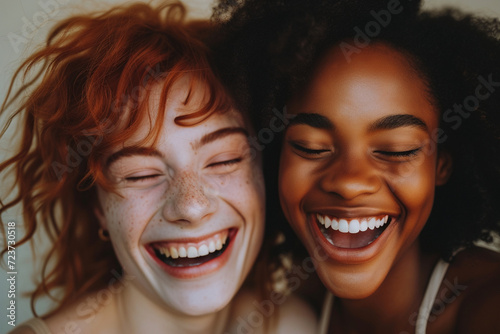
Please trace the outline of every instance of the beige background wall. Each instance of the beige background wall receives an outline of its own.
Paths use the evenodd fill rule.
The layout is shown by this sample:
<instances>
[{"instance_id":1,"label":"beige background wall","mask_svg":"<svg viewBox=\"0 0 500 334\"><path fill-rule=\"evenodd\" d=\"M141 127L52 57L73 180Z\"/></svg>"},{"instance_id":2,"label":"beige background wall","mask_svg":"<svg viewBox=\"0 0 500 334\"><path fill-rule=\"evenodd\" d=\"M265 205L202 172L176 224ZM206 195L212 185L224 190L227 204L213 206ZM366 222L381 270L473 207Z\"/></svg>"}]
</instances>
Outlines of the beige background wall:
<instances>
[{"instance_id":1,"label":"beige background wall","mask_svg":"<svg viewBox=\"0 0 500 334\"><path fill-rule=\"evenodd\" d=\"M127 2L123 0L79 0L0 0L0 98L3 102L10 78L20 62L37 44L41 42L48 29L54 22L71 13L105 8L110 4ZM20 298L20 293L29 291L33 286L34 273L40 268L33 266L33 255L28 247L22 247L16 250L17 278L17 324L32 316L29 305L29 298ZM426 0L425 8L432 8L453 5L463 9L485 15L500 17L500 0ZM2 266L0 270L0 334L5 333L11 327L6 325L7 287L5 270ZM209 17L213 0L185 0L193 17ZM20 209L9 211L2 219L16 221L18 228L18 234L20 236L22 223L20 215ZM4 159L11 145L9 140L1 139L0 144L0 162ZM44 241L42 237L37 245L35 253L39 254L43 253ZM38 305L37 310L41 313L52 304L48 301ZM7 191L5 183L0 179L0 190L3 194ZM0 125L4 124L5 120L0 119ZM35 32L33 26L37 27Z\"/></svg>"}]
</instances>

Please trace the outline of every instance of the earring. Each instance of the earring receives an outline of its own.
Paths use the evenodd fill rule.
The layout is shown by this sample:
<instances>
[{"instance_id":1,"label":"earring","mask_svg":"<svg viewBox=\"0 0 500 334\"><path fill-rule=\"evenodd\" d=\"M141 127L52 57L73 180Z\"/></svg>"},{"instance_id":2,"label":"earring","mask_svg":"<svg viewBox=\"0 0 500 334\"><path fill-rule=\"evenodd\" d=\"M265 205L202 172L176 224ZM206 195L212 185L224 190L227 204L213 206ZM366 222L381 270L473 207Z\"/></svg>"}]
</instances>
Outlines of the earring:
<instances>
[{"instance_id":1,"label":"earring","mask_svg":"<svg viewBox=\"0 0 500 334\"><path fill-rule=\"evenodd\" d=\"M106 242L110 240L109 233L108 231L103 229L104 228L99 228L98 233L98 235L101 240Z\"/></svg>"}]
</instances>

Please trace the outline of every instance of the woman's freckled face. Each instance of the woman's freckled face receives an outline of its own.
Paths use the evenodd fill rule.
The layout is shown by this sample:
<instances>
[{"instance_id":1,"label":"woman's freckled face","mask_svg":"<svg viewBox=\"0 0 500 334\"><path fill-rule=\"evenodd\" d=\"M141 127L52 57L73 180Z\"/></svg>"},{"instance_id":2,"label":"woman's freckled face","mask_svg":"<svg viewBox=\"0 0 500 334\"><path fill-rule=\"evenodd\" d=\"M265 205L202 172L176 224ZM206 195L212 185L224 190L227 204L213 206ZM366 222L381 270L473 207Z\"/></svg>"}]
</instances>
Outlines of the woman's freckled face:
<instances>
[{"instance_id":1,"label":"woman's freckled face","mask_svg":"<svg viewBox=\"0 0 500 334\"><path fill-rule=\"evenodd\" d=\"M109 231L114 250L126 273L135 277L131 284L150 299L176 312L198 315L216 311L227 305L241 286L256 258L262 242L264 229L264 189L262 172L259 160L250 158L245 122L239 112L215 113L199 123L188 126L177 125L173 120L177 117L198 109L205 93L201 85L195 90L188 106L183 104L189 86L188 77L174 84L169 93L165 113L164 123L153 154L136 153L121 155L108 166L107 173L115 183L119 195L97 188L101 211L96 211L102 226ZM235 231L227 251L227 260L214 271L183 277L171 275L152 254L151 247L160 244L191 242L208 239L220 231ZM112 155L140 142L150 128L149 124L143 124L136 135L115 150ZM158 101L151 97L150 109L156 112Z\"/></svg>"},{"instance_id":2,"label":"woman's freckled face","mask_svg":"<svg viewBox=\"0 0 500 334\"><path fill-rule=\"evenodd\" d=\"M331 50L319 65L305 93L291 103L291 113L306 114L296 118L286 130L281 157L279 178L280 198L285 215L311 254L330 254L322 259L316 258L318 272L325 285L337 296L347 298L364 298L375 292L393 267L415 243L430 214L436 186L445 182L447 174L443 158L438 155L432 139L438 125L438 114L426 93L426 85L403 54L385 45L375 44L354 55L349 64L339 50ZM327 229L323 233L316 218L318 214L323 216L361 220L367 217L388 215L392 220L386 230L374 241L360 241L363 234L336 234ZM337 240L353 244L365 242L362 246L333 246ZM325 237L331 235L334 241L329 242Z\"/></svg>"}]
</instances>

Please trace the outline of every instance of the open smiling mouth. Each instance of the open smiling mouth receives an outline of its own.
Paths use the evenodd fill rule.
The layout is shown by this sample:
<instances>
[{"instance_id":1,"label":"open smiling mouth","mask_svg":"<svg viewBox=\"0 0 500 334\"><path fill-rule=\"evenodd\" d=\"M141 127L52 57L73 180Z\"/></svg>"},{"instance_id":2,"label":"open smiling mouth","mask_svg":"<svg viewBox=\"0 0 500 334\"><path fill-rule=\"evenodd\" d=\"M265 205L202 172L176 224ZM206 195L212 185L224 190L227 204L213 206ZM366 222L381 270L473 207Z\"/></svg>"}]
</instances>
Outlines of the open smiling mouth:
<instances>
[{"instance_id":1,"label":"open smiling mouth","mask_svg":"<svg viewBox=\"0 0 500 334\"><path fill-rule=\"evenodd\" d=\"M229 229L218 233L202 241L195 243L181 243L175 242L159 243L155 243L151 245L155 255L160 261L171 267L192 267L201 265L219 257L226 251L235 233L232 229Z\"/></svg>"},{"instance_id":2,"label":"open smiling mouth","mask_svg":"<svg viewBox=\"0 0 500 334\"><path fill-rule=\"evenodd\" d=\"M351 218L341 218L324 215L316 214L316 220L321 232L328 242L337 247L350 249L361 248L367 246L377 239L382 234L392 221L391 217L387 215L383 216Z\"/></svg>"}]
</instances>

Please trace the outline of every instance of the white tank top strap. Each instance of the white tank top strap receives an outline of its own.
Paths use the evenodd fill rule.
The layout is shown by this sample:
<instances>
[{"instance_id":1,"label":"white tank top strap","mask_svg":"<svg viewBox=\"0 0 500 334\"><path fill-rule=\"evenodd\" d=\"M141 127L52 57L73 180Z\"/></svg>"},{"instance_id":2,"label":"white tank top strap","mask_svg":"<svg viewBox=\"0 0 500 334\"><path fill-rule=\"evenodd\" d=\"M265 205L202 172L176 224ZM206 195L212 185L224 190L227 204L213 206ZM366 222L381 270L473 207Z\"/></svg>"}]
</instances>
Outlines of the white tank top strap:
<instances>
[{"instance_id":1,"label":"white tank top strap","mask_svg":"<svg viewBox=\"0 0 500 334\"><path fill-rule=\"evenodd\" d=\"M327 334L328 328L330 323L330 319L332 311L334 297L332 293L328 291L324 301L322 309L322 312L319 325L319 329L318 334Z\"/></svg>"},{"instance_id":2,"label":"white tank top strap","mask_svg":"<svg viewBox=\"0 0 500 334\"><path fill-rule=\"evenodd\" d=\"M20 328L22 326L31 328L36 334L52 334L50 330L44 321L40 318L33 318L19 325Z\"/></svg>"},{"instance_id":3,"label":"white tank top strap","mask_svg":"<svg viewBox=\"0 0 500 334\"><path fill-rule=\"evenodd\" d=\"M428 320L438 292L444 277L446 273L450 263L440 259L436 265L434 269L430 279L420 307L417 319L415 334L425 334ZM453 252L452 259L460 252L466 248L461 247Z\"/></svg>"},{"instance_id":4,"label":"white tank top strap","mask_svg":"<svg viewBox=\"0 0 500 334\"><path fill-rule=\"evenodd\" d=\"M434 304L435 300L443 279L446 273L449 266L449 263L441 259L440 259L434 268L426 289L418 314L415 333L418 334L425 334L428 320L431 311Z\"/></svg>"},{"instance_id":5,"label":"white tank top strap","mask_svg":"<svg viewBox=\"0 0 500 334\"><path fill-rule=\"evenodd\" d=\"M449 262L440 259L434 268L428 283L418 314L415 330L415 334L425 334L428 320L438 292L444 277L449 266ZM330 322L330 319L333 306L334 296L328 291L324 302L321 315L318 334L327 334ZM454 256L465 248L460 248L454 252L453 256Z\"/></svg>"}]
</instances>

